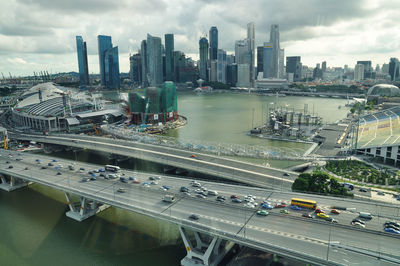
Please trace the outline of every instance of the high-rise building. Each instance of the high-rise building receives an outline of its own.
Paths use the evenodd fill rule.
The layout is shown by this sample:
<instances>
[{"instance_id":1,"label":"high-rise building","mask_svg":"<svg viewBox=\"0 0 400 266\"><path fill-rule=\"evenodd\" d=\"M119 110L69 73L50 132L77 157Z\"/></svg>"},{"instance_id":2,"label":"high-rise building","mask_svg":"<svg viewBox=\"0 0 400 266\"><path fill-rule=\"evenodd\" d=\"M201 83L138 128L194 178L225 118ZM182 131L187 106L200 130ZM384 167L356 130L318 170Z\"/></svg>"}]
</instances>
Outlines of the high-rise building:
<instances>
[{"instance_id":1,"label":"high-rise building","mask_svg":"<svg viewBox=\"0 0 400 266\"><path fill-rule=\"evenodd\" d=\"M217 66L217 81L225 84L226 82L226 65L227 67L226 58L226 51L225 51L222 49L218 49Z\"/></svg>"},{"instance_id":2,"label":"high-rise building","mask_svg":"<svg viewBox=\"0 0 400 266\"><path fill-rule=\"evenodd\" d=\"M250 65L251 63L251 53L249 47L249 40L247 39L243 39L245 40L239 40L235 42L235 62L238 64L246 64Z\"/></svg>"},{"instance_id":3,"label":"high-rise building","mask_svg":"<svg viewBox=\"0 0 400 266\"><path fill-rule=\"evenodd\" d=\"M326 61L323 61L322 64L322 68L321 69L323 73L326 72L327 65Z\"/></svg>"},{"instance_id":4,"label":"high-rise building","mask_svg":"<svg viewBox=\"0 0 400 266\"><path fill-rule=\"evenodd\" d=\"M270 42L272 45L272 77L277 78L279 77L279 63L280 55L279 57L280 49L280 42L279 25L275 24L273 24L272 26L271 24L270 38Z\"/></svg>"},{"instance_id":5,"label":"high-rise building","mask_svg":"<svg viewBox=\"0 0 400 266\"><path fill-rule=\"evenodd\" d=\"M293 75L293 81L298 81L302 79L302 68L301 57L299 56L289 56L291 57L286 57L286 73L288 74L292 73Z\"/></svg>"},{"instance_id":6,"label":"high-rise building","mask_svg":"<svg viewBox=\"0 0 400 266\"><path fill-rule=\"evenodd\" d=\"M270 42L265 42L263 48L263 78L276 78L274 70L274 57L273 44Z\"/></svg>"},{"instance_id":7,"label":"high-rise building","mask_svg":"<svg viewBox=\"0 0 400 266\"><path fill-rule=\"evenodd\" d=\"M232 87L236 87L237 79L238 75L237 71L238 71L237 65L236 63L232 63L232 64L227 65L227 84L231 86Z\"/></svg>"},{"instance_id":8,"label":"high-rise building","mask_svg":"<svg viewBox=\"0 0 400 266\"><path fill-rule=\"evenodd\" d=\"M104 85L108 88L113 89L119 89L120 85L119 61L118 50L118 46L106 50L105 55L105 78L106 84Z\"/></svg>"},{"instance_id":9,"label":"high-rise building","mask_svg":"<svg viewBox=\"0 0 400 266\"><path fill-rule=\"evenodd\" d=\"M379 73L380 71L380 66L378 63L375 68L375 72Z\"/></svg>"},{"instance_id":10,"label":"high-rise building","mask_svg":"<svg viewBox=\"0 0 400 266\"><path fill-rule=\"evenodd\" d=\"M373 70L372 69L372 65L371 61L357 61L357 64L361 64L364 65L364 77L362 78L366 79L369 78L373 78L372 74Z\"/></svg>"},{"instance_id":11,"label":"high-rise building","mask_svg":"<svg viewBox=\"0 0 400 266\"><path fill-rule=\"evenodd\" d=\"M280 49L279 56L279 69L278 78L285 78L286 74L285 76L284 60L284 49Z\"/></svg>"},{"instance_id":12,"label":"high-rise building","mask_svg":"<svg viewBox=\"0 0 400 266\"><path fill-rule=\"evenodd\" d=\"M263 72L263 52L264 46L258 46L257 49L257 75L258 77L258 73Z\"/></svg>"},{"instance_id":13,"label":"high-rise building","mask_svg":"<svg viewBox=\"0 0 400 266\"><path fill-rule=\"evenodd\" d=\"M385 63L382 65L382 70L381 68L382 73L387 74L389 73L389 64Z\"/></svg>"},{"instance_id":14,"label":"high-rise building","mask_svg":"<svg viewBox=\"0 0 400 266\"><path fill-rule=\"evenodd\" d=\"M209 31L210 47L210 61L213 60L217 60L218 48L218 31L217 27L213 26L214 27L211 27Z\"/></svg>"},{"instance_id":15,"label":"high-rise building","mask_svg":"<svg viewBox=\"0 0 400 266\"><path fill-rule=\"evenodd\" d=\"M253 22L251 22L247 24L247 38L249 43L250 61L250 79L251 87L254 87L255 71L255 26Z\"/></svg>"},{"instance_id":16,"label":"high-rise building","mask_svg":"<svg viewBox=\"0 0 400 266\"><path fill-rule=\"evenodd\" d=\"M208 56L209 44L207 38L203 37L199 40L199 51L200 55L199 70L199 75L202 80L207 81L208 81L208 74L207 76L208 70L207 72L208 66Z\"/></svg>"},{"instance_id":17,"label":"high-rise building","mask_svg":"<svg viewBox=\"0 0 400 266\"><path fill-rule=\"evenodd\" d=\"M172 34L165 34L165 70L166 80L168 81L172 81L173 79L173 61L174 41L174 35Z\"/></svg>"},{"instance_id":18,"label":"high-rise building","mask_svg":"<svg viewBox=\"0 0 400 266\"><path fill-rule=\"evenodd\" d=\"M77 53L78 61L78 65L80 81L80 85L83 89L86 85L89 85L89 73L88 68L87 49L86 42L83 42L83 40L81 36L76 36Z\"/></svg>"},{"instance_id":19,"label":"high-rise building","mask_svg":"<svg viewBox=\"0 0 400 266\"><path fill-rule=\"evenodd\" d=\"M162 57L161 38L157 37L154 37L149 34L147 34L147 52L146 54L148 65L149 86L154 87L161 85L163 82L163 70Z\"/></svg>"},{"instance_id":20,"label":"high-rise building","mask_svg":"<svg viewBox=\"0 0 400 266\"><path fill-rule=\"evenodd\" d=\"M231 55L227 55L227 65L229 65L235 63L235 58L234 54L229 54Z\"/></svg>"},{"instance_id":21,"label":"high-rise building","mask_svg":"<svg viewBox=\"0 0 400 266\"><path fill-rule=\"evenodd\" d=\"M131 56L130 57L130 70L129 75L130 73L130 78L134 83L138 83L141 84L142 82L142 57L140 53L138 53Z\"/></svg>"},{"instance_id":22,"label":"high-rise building","mask_svg":"<svg viewBox=\"0 0 400 266\"><path fill-rule=\"evenodd\" d=\"M389 74L391 78L392 81L394 81L398 79L399 77L399 73L400 67L399 60L396 58L390 58L389 67Z\"/></svg>"},{"instance_id":23,"label":"high-rise building","mask_svg":"<svg viewBox=\"0 0 400 266\"><path fill-rule=\"evenodd\" d=\"M217 60L211 60L210 64L210 68L209 79L211 82L216 82L218 77L217 78L218 62Z\"/></svg>"},{"instance_id":24,"label":"high-rise building","mask_svg":"<svg viewBox=\"0 0 400 266\"><path fill-rule=\"evenodd\" d=\"M141 45L141 49L140 51L142 63L142 73L141 71L142 77L142 87L144 87L144 88L149 86L148 67L147 47L147 42L146 40L142 40Z\"/></svg>"},{"instance_id":25,"label":"high-rise building","mask_svg":"<svg viewBox=\"0 0 400 266\"><path fill-rule=\"evenodd\" d=\"M112 36L98 35L98 44L99 64L100 70L101 84L106 87L105 70L105 55L107 51L107 50L112 48L112 44L111 37Z\"/></svg>"},{"instance_id":26,"label":"high-rise building","mask_svg":"<svg viewBox=\"0 0 400 266\"><path fill-rule=\"evenodd\" d=\"M356 81L360 81L364 80L365 66L364 64L358 64L355 66L354 73L354 80Z\"/></svg>"},{"instance_id":27,"label":"high-rise building","mask_svg":"<svg viewBox=\"0 0 400 266\"><path fill-rule=\"evenodd\" d=\"M238 64L237 67L237 82L236 86L238 87L242 87L249 88L250 86L250 71L249 64Z\"/></svg>"}]
</instances>

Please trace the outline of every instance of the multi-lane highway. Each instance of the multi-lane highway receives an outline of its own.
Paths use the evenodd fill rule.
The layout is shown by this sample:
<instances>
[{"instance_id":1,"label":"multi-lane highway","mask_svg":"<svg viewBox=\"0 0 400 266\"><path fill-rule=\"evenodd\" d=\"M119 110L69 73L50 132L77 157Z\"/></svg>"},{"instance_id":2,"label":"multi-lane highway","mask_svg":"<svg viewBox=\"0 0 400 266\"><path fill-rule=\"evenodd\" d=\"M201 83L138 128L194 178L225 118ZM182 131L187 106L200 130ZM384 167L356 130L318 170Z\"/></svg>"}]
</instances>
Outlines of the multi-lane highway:
<instances>
[{"instance_id":1,"label":"multi-lane highway","mask_svg":"<svg viewBox=\"0 0 400 266\"><path fill-rule=\"evenodd\" d=\"M48 136L17 133L9 133L10 138L25 140L33 140L37 142L48 143L83 148L126 156L155 162L176 167L216 176L260 187L267 188L290 190L293 182L298 175L297 173L288 171L229 159L213 155L201 154L159 145L146 144L123 140L100 137L81 135L54 135Z\"/></svg>"},{"instance_id":2,"label":"multi-lane highway","mask_svg":"<svg viewBox=\"0 0 400 266\"><path fill-rule=\"evenodd\" d=\"M226 197L224 202L216 202L216 196L208 196L204 198L198 198L194 187L190 184L191 180L164 176L154 184L142 185L150 182L150 174L122 170L121 176L128 179L128 184L117 179L109 180L99 177L92 181L82 182L82 177L90 177L88 171L101 168L102 166L64 160L53 162L51 157L27 154L20 155L16 152L1 151L0 156L0 172L53 187L57 189L108 204L172 222L185 227L262 250L267 250L318 264L338 264L353 265L362 263L364 265L393 265L399 262L398 245L400 238L395 235L383 232L383 223L390 218L399 220L399 211L397 206L317 196L263 189L201 181L201 186L213 190ZM302 213L307 212L315 216L311 210L294 211L286 207L290 214L281 214L279 209L269 210L270 214L264 217L256 214L260 207L253 208L245 207L243 203L234 203L229 198L234 194L242 198L250 194L256 197L256 202L267 201L273 205L283 203L289 204L291 197L298 197L317 200L319 207L329 212L330 206L340 206L354 209L345 211L333 217L340 223L334 224L318 218L303 218ZM358 211L371 212L374 216L371 221L366 221L366 229L357 229L350 225L350 221L358 216ZM176 199L173 203L162 202L162 197L166 194L175 195ZM186 186L189 190L190 196L180 192L181 186ZM193 213L199 216L199 220L193 221L187 218ZM74 170L69 170L67 166L75 162ZM162 189L162 186L168 186L169 190ZM137 181L129 180L130 175ZM35 160L40 159L40 164ZM49 161L54 166L49 166Z\"/></svg>"}]
</instances>

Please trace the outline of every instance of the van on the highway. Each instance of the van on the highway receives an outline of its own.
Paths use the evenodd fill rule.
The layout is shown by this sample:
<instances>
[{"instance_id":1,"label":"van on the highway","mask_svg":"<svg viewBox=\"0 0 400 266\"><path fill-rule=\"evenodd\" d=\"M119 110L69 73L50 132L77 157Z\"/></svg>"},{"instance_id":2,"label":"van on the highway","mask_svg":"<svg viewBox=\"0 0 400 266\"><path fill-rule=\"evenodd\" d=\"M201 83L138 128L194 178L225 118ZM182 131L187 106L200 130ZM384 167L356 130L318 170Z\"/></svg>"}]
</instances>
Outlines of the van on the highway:
<instances>
[{"instance_id":1,"label":"van on the highway","mask_svg":"<svg viewBox=\"0 0 400 266\"><path fill-rule=\"evenodd\" d=\"M219 195L218 194L218 192L213 190L209 190L208 193L208 195L215 196Z\"/></svg>"},{"instance_id":2,"label":"van on the highway","mask_svg":"<svg viewBox=\"0 0 400 266\"><path fill-rule=\"evenodd\" d=\"M359 217L366 219L372 219L372 215L370 213L364 212L360 212L359 215Z\"/></svg>"},{"instance_id":3,"label":"van on the highway","mask_svg":"<svg viewBox=\"0 0 400 266\"><path fill-rule=\"evenodd\" d=\"M175 197L172 195L164 195L162 200L165 202L171 203L175 201Z\"/></svg>"}]
</instances>

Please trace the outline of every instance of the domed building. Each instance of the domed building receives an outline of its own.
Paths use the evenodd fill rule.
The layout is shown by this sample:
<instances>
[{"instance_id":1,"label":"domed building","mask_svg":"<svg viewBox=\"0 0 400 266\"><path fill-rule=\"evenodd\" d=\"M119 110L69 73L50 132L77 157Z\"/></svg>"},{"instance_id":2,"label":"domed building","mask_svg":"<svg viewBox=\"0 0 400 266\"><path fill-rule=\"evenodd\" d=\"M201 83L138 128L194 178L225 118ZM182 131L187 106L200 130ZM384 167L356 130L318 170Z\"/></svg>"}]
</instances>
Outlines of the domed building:
<instances>
[{"instance_id":1,"label":"domed building","mask_svg":"<svg viewBox=\"0 0 400 266\"><path fill-rule=\"evenodd\" d=\"M370 96L391 97L400 97L400 90L397 86L388 84L378 84L373 86L368 90L367 94L368 98Z\"/></svg>"}]
</instances>

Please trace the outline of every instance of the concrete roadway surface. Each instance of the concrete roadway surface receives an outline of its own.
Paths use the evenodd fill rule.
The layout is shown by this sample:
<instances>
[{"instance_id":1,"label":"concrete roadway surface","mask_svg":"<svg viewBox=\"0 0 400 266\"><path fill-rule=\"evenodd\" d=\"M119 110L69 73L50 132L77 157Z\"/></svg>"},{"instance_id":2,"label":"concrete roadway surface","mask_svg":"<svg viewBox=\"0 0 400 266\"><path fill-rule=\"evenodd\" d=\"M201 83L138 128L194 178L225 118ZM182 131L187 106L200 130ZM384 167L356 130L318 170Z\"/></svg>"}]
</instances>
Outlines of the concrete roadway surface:
<instances>
[{"instance_id":1,"label":"concrete roadway surface","mask_svg":"<svg viewBox=\"0 0 400 266\"><path fill-rule=\"evenodd\" d=\"M216 202L216 196L208 196L204 199L195 198L194 188L189 185L190 179L162 176L156 185L143 186L143 182L150 182L148 177L156 175L122 170L124 177L134 176L140 183L122 183L119 179L109 180L99 177L94 181L81 182L82 177L89 177L88 170L98 169L102 166L64 160L53 161L54 167L47 166L53 158L47 156L26 154L20 155L16 152L2 151L0 159L0 169L4 169L10 172L25 172L32 178L40 178L46 182L66 187L70 187L127 204L139 206L157 213L162 213L185 220L193 213L199 215L200 219L193 222L249 239L262 242L322 258L331 260L338 263L355 265L361 262L365 265L373 265L377 263L376 258L367 255L371 252L387 256L394 260L399 259L398 246L400 238L390 234L382 232L382 224L388 219L380 215L382 211L399 219L399 213L393 213L398 207L387 205L372 205L368 203L352 200L347 200L295 193L279 192L263 189L201 181L201 186L217 191L219 195L224 195L226 199L225 203ZM370 211L377 216L367 223L366 229L356 229L349 224L352 219L358 217L356 213L345 211L333 217L339 221L338 226L318 218L304 218L300 215L305 211L294 211L287 207L289 214L281 214L279 209L272 209L267 217L260 216L255 213L260 207L254 208L243 207L243 203L232 203L230 197L233 193L241 198L250 194L257 197L257 201L266 200L273 204L284 202L289 203L292 196L317 200L319 206L327 211L333 205L355 208L359 211ZM174 194L178 200L171 204L161 201L165 194ZM179 192L180 187L186 185L190 190L191 196L185 196ZM68 170L67 166L75 162L75 171ZM166 185L170 187L168 191L161 189L161 185ZM386 260L380 260L382 264L392 265ZM126 192L122 193L118 192L118 188L124 188ZM62 165L61 170L54 169L57 165ZM40 165L34 160L38 158L42 161ZM79 172L80 167L86 168L83 173ZM45 165L48 169L40 169ZM7 167L13 165L12 170ZM22 157L21 161L15 160ZM59 171L63 174L57 175ZM306 212L312 213L310 209Z\"/></svg>"},{"instance_id":2,"label":"concrete roadway surface","mask_svg":"<svg viewBox=\"0 0 400 266\"><path fill-rule=\"evenodd\" d=\"M229 159L202 153L196 153L189 151L156 145L146 144L123 140L82 135L52 135L48 136L28 134L21 134L9 133L10 137L19 139L30 140L34 140L38 142L50 143L75 147L86 148L94 150L103 151L130 157L153 161L181 168L218 176L236 181L267 188L273 188L290 190L293 182L297 177L298 173L288 171ZM289 172L290 176L284 174Z\"/></svg>"}]
</instances>

